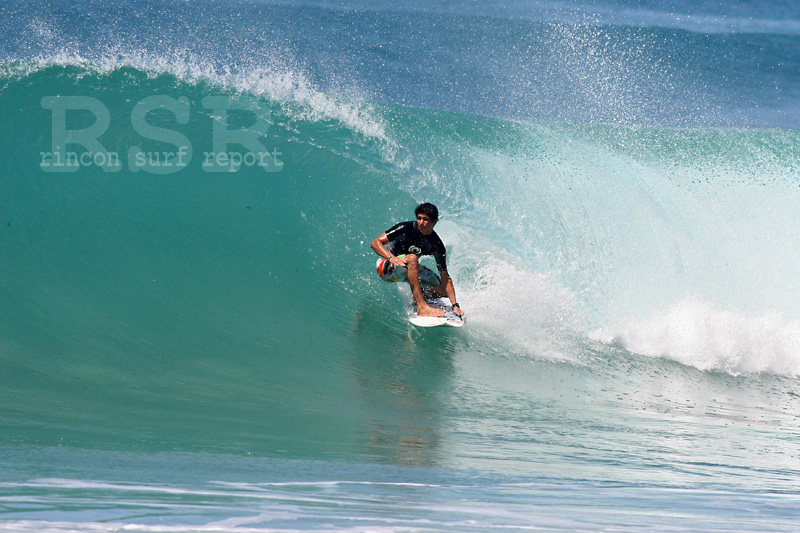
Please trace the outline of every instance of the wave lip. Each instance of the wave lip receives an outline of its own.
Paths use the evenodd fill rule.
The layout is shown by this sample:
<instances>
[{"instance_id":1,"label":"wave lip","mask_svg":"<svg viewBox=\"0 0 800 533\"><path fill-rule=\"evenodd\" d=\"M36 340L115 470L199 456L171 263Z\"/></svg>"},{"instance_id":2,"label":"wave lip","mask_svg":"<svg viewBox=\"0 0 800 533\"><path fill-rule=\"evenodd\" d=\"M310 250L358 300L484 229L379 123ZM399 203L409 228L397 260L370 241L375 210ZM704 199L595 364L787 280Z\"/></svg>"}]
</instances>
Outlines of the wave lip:
<instances>
[{"instance_id":1,"label":"wave lip","mask_svg":"<svg viewBox=\"0 0 800 533\"><path fill-rule=\"evenodd\" d=\"M760 316L751 316L736 310L719 308L694 298L686 298L674 304L664 311L655 313L645 319L627 319L614 329L598 330L590 334L593 339L608 343L617 342L632 352L646 356L668 358L704 371L722 371L736 375L741 374L767 372L790 376L800 376L800 320L786 318L782 312L770 311Z\"/></svg>"},{"instance_id":2,"label":"wave lip","mask_svg":"<svg viewBox=\"0 0 800 533\"><path fill-rule=\"evenodd\" d=\"M19 79L50 67L77 67L86 74L106 76L121 69L130 68L140 71L150 78L165 74L176 77L179 82L190 85L205 83L225 91L231 91L268 99L274 105L278 106L295 120L310 122L335 121L368 139L372 139L390 146L393 142L378 110L373 106L357 98L350 98L321 90L311 81L309 76L295 61L286 58L272 57L255 64L235 68L182 50L163 51L158 53L129 50L115 46L109 46L90 53L75 50L70 47L39 55L25 61L17 60L0 63L0 76Z\"/></svg>"}]
</instances>

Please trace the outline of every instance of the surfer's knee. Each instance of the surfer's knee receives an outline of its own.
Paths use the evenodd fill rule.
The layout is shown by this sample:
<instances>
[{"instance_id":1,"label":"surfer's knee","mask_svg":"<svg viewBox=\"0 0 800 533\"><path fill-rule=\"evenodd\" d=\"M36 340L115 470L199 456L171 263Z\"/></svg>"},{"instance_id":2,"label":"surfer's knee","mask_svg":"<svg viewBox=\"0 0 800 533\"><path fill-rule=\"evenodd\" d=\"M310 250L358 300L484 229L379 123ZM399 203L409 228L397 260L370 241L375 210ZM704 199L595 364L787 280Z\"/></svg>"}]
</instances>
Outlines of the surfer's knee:
<instances>
[{"instance_id":1,"label":"surfer's knee","mask_svg":"<svg viewBox=\"0 0 800 533\"><path fill-rule=\"evenodd\" d=\"M416 264L418 264L419 260L417 255L415 254L406 254L404 258L405 259L407 260L407 265Z\"/></svg>"}]
</instances>

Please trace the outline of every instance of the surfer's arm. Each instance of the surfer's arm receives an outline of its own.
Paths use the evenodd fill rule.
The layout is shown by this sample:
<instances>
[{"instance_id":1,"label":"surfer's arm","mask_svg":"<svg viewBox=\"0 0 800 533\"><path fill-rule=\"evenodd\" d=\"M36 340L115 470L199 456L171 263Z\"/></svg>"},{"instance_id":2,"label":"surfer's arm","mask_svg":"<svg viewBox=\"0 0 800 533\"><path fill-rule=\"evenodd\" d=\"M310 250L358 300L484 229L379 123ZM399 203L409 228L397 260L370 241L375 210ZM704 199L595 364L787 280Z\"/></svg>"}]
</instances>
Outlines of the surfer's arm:
<instances>
[{"instance_id":1,"label":"surfer's arm","mask_svg":"<svg viewBox=\"0 0 800 533\"><path fill-rule=\"evenodd\" d=\"M458 302L456 298L455 290L453 282L446 270L440 270L440 275L442 282L440 287L444 287L445 292L452 304L457 304ZM459 306L454 307L454 312L460 316L464 316L464 312Z\"/></svg>"},{"instance_id":2,"label":"surfer's arm","mask_svg":"<svg viewBox=\"0 0 800 533\"><path fill-rule=\"evenodd\" d=\"M405 261L394 256L385 246L389 241L386 233L382 233L381 235L373 240L371 244L372 249L380 256L389 260L393 264L397 266L406 266Z\"/></svg>"}]
</instances>

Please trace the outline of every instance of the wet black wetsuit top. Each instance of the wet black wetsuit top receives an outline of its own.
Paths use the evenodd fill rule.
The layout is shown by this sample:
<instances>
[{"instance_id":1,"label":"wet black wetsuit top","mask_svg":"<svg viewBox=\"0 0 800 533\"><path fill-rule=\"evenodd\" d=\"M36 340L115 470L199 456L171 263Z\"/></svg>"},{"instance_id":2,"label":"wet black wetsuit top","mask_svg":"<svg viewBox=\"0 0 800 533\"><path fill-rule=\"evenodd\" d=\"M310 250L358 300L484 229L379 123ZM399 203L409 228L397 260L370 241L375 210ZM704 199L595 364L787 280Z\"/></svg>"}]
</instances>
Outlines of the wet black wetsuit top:
<instances>
[{"instance_id":1,"label":"wet black wetsuit top","mask_svg":"<svg viewBox=\"0 0 800 533\"><path fill-rule=\"evenodd\" d=\"M433 255L435 259L437 267L440 271L446 271L446 249L443 243L435 231L427 236L423 235L419 230L415 221L410 221L406 222L401 222L393 226L385 232L389 241L385 247L393 254L398 255L412 253L419 256Z\"/></svg>"}]
</instances>

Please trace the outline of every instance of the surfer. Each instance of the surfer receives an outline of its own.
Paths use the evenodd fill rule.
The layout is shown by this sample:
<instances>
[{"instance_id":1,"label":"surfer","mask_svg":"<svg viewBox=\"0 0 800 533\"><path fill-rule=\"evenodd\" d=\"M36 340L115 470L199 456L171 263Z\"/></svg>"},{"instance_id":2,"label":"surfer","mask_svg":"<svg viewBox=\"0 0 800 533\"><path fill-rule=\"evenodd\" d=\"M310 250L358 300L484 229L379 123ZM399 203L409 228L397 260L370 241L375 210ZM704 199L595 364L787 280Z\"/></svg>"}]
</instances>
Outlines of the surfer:
<instances>
[{"instance_id":1,"label":"surfer","mask_svg":"<svg viewBox=\"0 0 800 533\"><path fill-rule=\"evenodd\" d=\"M433 229L438 220L438 208L430 203L422 203L415 209L416 221L399 222L371 242L371 247L381 257L376 264L378 275L384 280L389 282L408 281L417 305L418 316L442 316L445 311L431 307L426 303L425 296L434 298L447 297L451 301L454 312L463 318L464 314L457 302L453 282L447 273L446 258L446 248L437 233ZM439 275L419 263L419 257L431 254L435 259Z\"/></svg>"}]
</instances>

